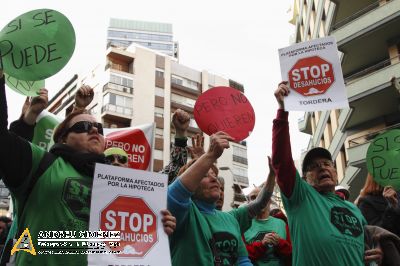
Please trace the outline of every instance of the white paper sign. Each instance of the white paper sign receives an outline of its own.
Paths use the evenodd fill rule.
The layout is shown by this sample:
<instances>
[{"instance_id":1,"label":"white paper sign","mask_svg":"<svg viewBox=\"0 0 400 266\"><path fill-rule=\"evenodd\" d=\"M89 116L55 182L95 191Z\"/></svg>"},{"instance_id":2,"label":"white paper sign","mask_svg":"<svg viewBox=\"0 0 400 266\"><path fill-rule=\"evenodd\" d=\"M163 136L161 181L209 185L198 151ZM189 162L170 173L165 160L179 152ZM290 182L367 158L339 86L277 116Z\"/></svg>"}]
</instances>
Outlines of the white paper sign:
<instances>
[{"instance_id":1,"label":"white paper sign","mask_svg":"<svg viewBox=\"0 0 400 266\"><path fill-rule=\"evenodd\" d=\"M88 254L88 265L149 265L153 266L164 265L171 265L168 237L163 230L161 210L166 209L167 187L167 176L163 174L101 164L96 164L92 191L89 231L120 231L121 236L118 247L114 243L106 242L106 250L116 252L105 254Z\"/></svg>"},{"instance_id":2,"label":"white paper sign","mask_svg":"<svg viewBox=\"0 0 400 266\"><path fill-rule=\"evenodd\" d=\"M345 108L349 107L337 47L335 39L331 36L323 38L316 39L306 42L296 44L279 50L280 63L282 80L289 82L290 94L284 98L285 111L318 111Z\"/></svg>"}]
</instances>

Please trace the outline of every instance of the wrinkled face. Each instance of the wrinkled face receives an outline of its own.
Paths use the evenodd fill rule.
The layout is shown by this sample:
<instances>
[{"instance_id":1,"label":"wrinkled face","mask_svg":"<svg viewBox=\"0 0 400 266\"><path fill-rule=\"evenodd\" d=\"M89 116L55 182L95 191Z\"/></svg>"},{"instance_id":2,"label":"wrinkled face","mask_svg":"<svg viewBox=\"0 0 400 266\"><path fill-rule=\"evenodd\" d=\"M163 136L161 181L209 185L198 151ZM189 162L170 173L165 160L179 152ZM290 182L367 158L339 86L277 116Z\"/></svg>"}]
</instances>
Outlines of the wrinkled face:
<instances>
[{"instance_id":1,"label":"wrinkled face","mask_svg":"<svg viewBox=\"0 0 400 266\"><path fill-rule=\"evenodd\" d=\"M99 134L98 129L94 126L85 132L81 132L77 133L78 132L70 131L64 138L64 142L68 145L77 150L83 152L90 152L100 154L104 152L105 143L103 135ZM74 127L75 124L82 121L94 122L95 123L96 121L94 117L88 114L81 114L76 116L71 120L69 124L69 128Z\"/></svg>"},{"instance_id":2,"label":"wrinkled face","mask_svg":"<svg viewBox=\"0 0 400 266\"><path fill-rule=\"evenodd\" d=\"M216 203L216 201L220 198L221 188L220 190L220 185L217 179L216 175L212 169L210 169L205 177L202 179L198 188L195 192L193 196L197 199L201 200L208 203Z\"/></svg>"},{"instance_id":3,"label":"wrinkled face","mask_svg":"<svg viewBox=\"0 0 400 266\"><path fill-rule=\"evenodd\" d=\"M317 191L322 192L334 192L337 184L337 172L334 166L333 162L325 158L315 158L310 164L307 169L306 175L306 179L308 183L314 187Z\"/></svg>"}]
</instances>

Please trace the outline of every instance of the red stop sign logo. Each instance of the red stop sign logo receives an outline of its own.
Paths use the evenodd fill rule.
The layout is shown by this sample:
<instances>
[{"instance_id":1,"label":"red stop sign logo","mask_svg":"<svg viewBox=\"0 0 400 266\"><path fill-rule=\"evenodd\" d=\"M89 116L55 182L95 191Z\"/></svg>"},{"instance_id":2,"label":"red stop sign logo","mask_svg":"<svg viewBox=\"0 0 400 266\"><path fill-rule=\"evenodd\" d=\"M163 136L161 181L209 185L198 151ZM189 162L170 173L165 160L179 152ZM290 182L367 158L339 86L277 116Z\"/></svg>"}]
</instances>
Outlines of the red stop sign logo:
<instances>
[{"instance_id":1,"label":"red stop sign logo","mask_svg":"<svg viewBox=\"0 0 400 266\"><path fill-rule=\"evenodd\" d=\"M324 94L330 87L333 83L335 79L332 64L318 56L312 56L314 57L303 58L296 62L289 72L289 78L290 88L294 90L304 96L311 96L320 94Z\"/></svg>"},{"instance_id":2,"label":"red stop sign logo","mask_svg":"<svg viewBox=\"0 0 400 266\"><path fill-rule=\"evenodd\" d=\"M100 218L100 229L104 231L120 231L120 244L118 247L110 246L110 242L106 242L106 245L113 251L118 251L117 256L120 257L141 258L145 256L158 240L157 233L157 217L143 199L134 197L123 196L119 196L111 202L101 211Z\"/></svg>"}]
</instances>

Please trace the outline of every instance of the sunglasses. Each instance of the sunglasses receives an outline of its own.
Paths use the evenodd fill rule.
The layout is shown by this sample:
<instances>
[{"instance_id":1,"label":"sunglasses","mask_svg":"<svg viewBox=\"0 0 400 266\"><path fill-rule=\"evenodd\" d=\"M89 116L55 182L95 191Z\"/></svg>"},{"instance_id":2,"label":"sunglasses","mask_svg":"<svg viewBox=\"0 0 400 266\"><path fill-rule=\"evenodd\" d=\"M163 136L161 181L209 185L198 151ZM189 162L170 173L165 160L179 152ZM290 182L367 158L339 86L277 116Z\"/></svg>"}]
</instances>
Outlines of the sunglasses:
<instances>
[{"instance_id":1,"label":"sunglasses","mask_svg":"<svg viewBox=\"0 0 400 266\"><path fill-rule=\"evenodd\" d=\"M107 162L110 163L114 162L116 159L119 163L123 164L127 163L128 158L126 156L114 154L110 154L112 155L109 155L105 157Z\"/></svg>"},{"instance_id":2,"label":"sunglasses","mask_svg":"<svg viewBox=\"0 0 400 266\"><path fill-rule=\"evenodd\" d=\"M65 135L66 135L72 132L77 133L88 133L95 127L100 135L103 135L103 127L101 123L85 121L79 121L74 124L68 129L66 130Z\"/></svg>"}]
</instances>

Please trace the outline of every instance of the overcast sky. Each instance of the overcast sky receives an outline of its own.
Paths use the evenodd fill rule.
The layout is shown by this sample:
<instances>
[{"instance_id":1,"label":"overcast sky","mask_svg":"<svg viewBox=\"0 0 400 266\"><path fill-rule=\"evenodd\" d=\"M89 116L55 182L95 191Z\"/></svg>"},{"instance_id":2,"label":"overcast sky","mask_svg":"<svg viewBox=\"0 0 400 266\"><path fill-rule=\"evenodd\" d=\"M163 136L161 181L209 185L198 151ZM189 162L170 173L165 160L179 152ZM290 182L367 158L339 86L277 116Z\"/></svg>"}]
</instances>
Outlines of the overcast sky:
<instances>
[{"instance_id":1,"label":"overcast sky","mask_svg":"<svg viewBox=\"0 0 400 266\"><path fill-rule=\"evenodd\" d=\"M128 19L173 23L174 38L180 44L180 63L200 71L204 69L235 80L245 85L245 93L254 107L256 115L256 125L252 134L248 139L249 185L262 183L268 174L267 157L271 152L271 138L272 120L275 115L277 106L273 92L281 79L278 56L278 49L289 45L290 36L294 34L294 26L288 23L291 14L287 12L293 2L288 0L272 1L255 0L251 1L223 0L184 1L176 0L152 0L140 1L134 0L124 1L120 0L106 1L52 1L37 0L33 1L13 1L1 7L0 27L4 27L9 21L22 14L34 9L48 8L57 10L69 18L76 32L76 46L74 54L67 66L54 76L45 81L51 98L75 73L87 72L104 59L104 53L106 42L106 32L110 17ZM300 112L293 112L290 116L292 146L294 159L299 159L301 151L307 147L309 136L298 131L297 119L304 114ZM8 93L10 122L19 116L24 97L13 93Z\"/></svg>"}]
</instances>

